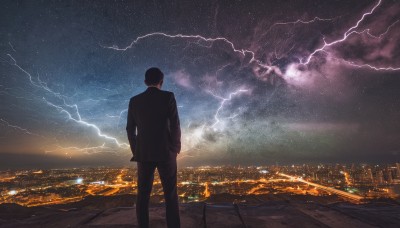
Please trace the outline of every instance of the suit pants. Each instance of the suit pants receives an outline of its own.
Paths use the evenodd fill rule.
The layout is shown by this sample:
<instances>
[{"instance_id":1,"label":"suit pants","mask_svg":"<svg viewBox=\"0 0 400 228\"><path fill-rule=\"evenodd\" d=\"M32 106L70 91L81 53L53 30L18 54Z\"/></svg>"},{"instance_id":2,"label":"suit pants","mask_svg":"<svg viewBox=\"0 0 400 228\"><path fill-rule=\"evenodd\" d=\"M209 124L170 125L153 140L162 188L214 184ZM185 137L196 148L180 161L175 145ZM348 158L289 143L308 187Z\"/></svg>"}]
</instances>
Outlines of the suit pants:
<instances>
[{"instance_id":1,"label":"suit pants","mask_svg":"<svg viewBox=\"0 0 400 228\"><path fill-rule=\"evenodd\" d=\"M180 228L180 221L178 200L177 189L177 165L176 158L170 160L161 162L137 162L138 178L138 189L136 211L137 218L138 224L140 228L145 228L149 227L149 203L154 177L154 173L156 168L158 170L162 185L164 193L165 202L166 206L166 216L167 224L168 228Z\"/></svg>"}]
</instances>

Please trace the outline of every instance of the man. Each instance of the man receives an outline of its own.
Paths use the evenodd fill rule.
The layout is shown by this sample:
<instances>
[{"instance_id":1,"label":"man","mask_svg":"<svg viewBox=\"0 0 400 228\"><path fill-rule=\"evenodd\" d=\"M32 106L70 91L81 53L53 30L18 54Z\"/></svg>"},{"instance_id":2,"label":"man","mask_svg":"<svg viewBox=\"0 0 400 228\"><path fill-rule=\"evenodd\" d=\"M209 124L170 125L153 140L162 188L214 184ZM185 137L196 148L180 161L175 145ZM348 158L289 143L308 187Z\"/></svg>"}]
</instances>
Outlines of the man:
<instances>
[{"instance_id":1,"label":"man","mask_svg":"<svg viewBox=\"0 0 400 228\"><path fill-rule=\"evenodd\" d=\"M127 123L126 127L128 138L133 156L131 161L137 161L138 183L138 189L136 211L137 219L139 227L149 227L149 205L150 195L152 188L155 168L157 168L159 173L164 193L166 208L166 217L168 228L175 228L180 227L180 221L177 190L177 166L176 157L181 148L181 133L176 101L173 93L161 90L164 75L159 68L149 68L145 74L145 83L148 87L146 91L131 98L129 105Z\"/></svg>"}]
</instances>

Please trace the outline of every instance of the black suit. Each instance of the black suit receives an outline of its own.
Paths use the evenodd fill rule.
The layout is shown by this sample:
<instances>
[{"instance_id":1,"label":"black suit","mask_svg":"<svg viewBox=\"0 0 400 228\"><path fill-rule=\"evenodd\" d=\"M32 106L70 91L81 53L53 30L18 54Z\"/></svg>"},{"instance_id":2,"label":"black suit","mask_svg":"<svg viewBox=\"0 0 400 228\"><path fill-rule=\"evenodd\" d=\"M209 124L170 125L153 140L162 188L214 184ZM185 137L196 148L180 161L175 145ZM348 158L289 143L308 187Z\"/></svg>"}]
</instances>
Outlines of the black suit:
<instances>
[{"instance_id":1,"label":"black suit","mask_svg":"<svg viewBox=\"0 0 400 228\"><path fill-rule=\"evenodd\" d=\"M154 176L155 167L159 173L163 188L166 205L168 227L180 227L178 200L176 183L177 185L177 180L176 176L177 172L176 157L181 148L181 144L180 139L181 135L179 119L175 97L172 92L164 91L154 87L150 87L144 92L131 98L129 104L127 124L126 130L133 155L131 161L138 161L138 190L136 211L138 222L140 227L148 227L149 222L148 207Z\"/></svg>"}]
</instances>

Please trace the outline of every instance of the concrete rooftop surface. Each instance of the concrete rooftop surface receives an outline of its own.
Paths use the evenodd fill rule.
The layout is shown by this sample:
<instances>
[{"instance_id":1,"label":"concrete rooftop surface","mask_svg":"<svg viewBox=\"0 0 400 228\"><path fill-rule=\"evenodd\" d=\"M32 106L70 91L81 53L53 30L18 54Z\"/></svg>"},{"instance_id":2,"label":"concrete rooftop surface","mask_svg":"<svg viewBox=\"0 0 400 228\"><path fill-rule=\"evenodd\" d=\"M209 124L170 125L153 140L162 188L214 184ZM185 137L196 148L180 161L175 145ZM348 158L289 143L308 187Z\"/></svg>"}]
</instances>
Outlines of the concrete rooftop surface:
<instances>
[{"instance_id":1,"label":"concrete rooftop surface","mask_svg":"<svg viewBox=\"0 0 400 228\"><path fill-rule=\"evenodd\" d=\"M181 221L182 227L209 227L213 228L242 227L355 227L400 227L400 205L388 202L378 202L362 204L355 204L344 202L330 204L326 205L314 202L300 201L290 201L285 200L265 202L257 205L250 205L231 203L186 203L180 205ZM95 208L63 208L47 207L28 208L13 204L5 205L0 206L0 227L108 227L136 227L135 207L117 207L101 209ZM164 204L152 204L150 211L150 228L166 227Z\"/></svg>"}]
</instances>

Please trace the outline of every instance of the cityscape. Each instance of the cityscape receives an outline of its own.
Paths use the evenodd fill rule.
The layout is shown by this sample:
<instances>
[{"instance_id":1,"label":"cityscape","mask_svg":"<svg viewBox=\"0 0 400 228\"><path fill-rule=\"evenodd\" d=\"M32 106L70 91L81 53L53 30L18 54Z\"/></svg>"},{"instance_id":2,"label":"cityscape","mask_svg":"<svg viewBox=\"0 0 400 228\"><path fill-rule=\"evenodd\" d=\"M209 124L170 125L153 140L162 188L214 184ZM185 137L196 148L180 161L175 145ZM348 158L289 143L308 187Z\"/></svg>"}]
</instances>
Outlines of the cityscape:
<instances>
[{"instance_id":1,"label":"cityscape","mask_svg":"<svg viewBox=\"0 0 400 228\"><path fill-rule=\"evenodd\" d=\"M346 201L357 204L364 203L374 199L390 199L398 201L400 197L400 163L383 165L355 164L346 165L342 164L295 165L249 166L212 166L186 167L178 169L178 190L179 198L182 203L195 202L204 202L216 200L216 196L226 195L222 201L239 200L243 203L260 203L272 196L282 194L297 196L315 196L323 202L331 202ZM120 168L98 167L96 168L56 169L44 170L39 169L31 170L0 171L0 204L13 203L29 207L71 203L83 200L86 196L111 196L132 194L136 195L136 168ZM163 193L161 184L156 171L152 194L152 201L158 203L163 202Z\"/></svg>"}]
</instances>

